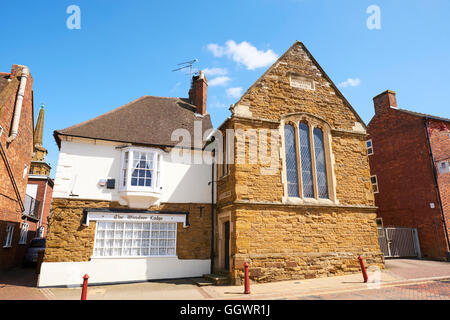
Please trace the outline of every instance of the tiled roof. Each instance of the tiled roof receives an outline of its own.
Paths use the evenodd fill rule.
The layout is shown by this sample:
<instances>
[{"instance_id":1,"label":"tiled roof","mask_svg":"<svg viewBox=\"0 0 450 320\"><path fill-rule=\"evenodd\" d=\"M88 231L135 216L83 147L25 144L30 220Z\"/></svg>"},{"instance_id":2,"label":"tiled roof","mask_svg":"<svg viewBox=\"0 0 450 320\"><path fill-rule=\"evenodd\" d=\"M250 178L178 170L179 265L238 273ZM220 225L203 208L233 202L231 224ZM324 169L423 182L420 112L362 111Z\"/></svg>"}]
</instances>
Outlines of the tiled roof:
<instances>
[{"instance_id":1,"label":"tiled roof","mask_svg":"<svg viewBox=\"0 0 450 320\"><path fill-rule=\"evenodd\" d=\"M171 136L174 130L179 129L186 129L191 135L191 146L194 148L194 121L200 121L202 125L202 136L206 130L212 128L211 120L209 114L202 116L195 114L195 106L189 103L186 99L149 96L144 96L127 104L95 118L62 130L55 130L54 135L57 143L60 145L59 134L64 135L139 144L148 145L171 146L177 145L180 141L172 141Z\"/></svg>"},{"instance_id":2,"label":"tiled roof","mask_svg":"<svg viewBox=\"0 0 450 320\"><path fill-rule=\"evenodd\" d=\"M414 116L430 118L431 119L439 120L443 121L450 122L450 119L426 114L415 112L409 110L397 108L394 108L397 110Z\"/></svg>"},{"instance_id":3,"label":"tiled roof","mask_svg":"<svg viewBox=\"0 0 450 320\"><path fill-rule=\"evenodd\" d=\"M7 73L0 73L0 94L4 88L8 85L9 81L8 82L9 76L11 74Z\"/></svg>"}]
</instances>

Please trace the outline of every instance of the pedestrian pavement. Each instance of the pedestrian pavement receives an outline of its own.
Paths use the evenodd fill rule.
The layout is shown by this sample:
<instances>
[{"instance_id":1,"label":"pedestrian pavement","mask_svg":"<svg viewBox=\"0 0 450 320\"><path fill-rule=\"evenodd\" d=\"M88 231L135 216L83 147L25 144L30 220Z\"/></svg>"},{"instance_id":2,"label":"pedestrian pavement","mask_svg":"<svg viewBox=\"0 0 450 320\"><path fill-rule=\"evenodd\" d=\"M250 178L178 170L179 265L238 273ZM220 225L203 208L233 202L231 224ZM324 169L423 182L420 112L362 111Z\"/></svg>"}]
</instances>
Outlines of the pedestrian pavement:
<instances>
[{"instance_id":1,"label":"pedestrian pavement","mask_svg":"<svg viewBox=\"0 0 450 320\"><path fill-rule=\"evenodd\" d=\"M398 283L384 286L378 289L373 289L357 290L333 293L324 293L306 296L293 297L290 299L313 300L450 300L450 278L444 279L430 280L419 282L410 282L399 284Z\"/></svg>"},{"instance_id":2,"label":"pedestrian pavement","mask_svg":"<svg viewBox=\"0 0 450 320\"><path fill-rule=\"evenodd\" d=\"M37 276L35 270L31 268L17 268L6 272L0 272L0 300L46 300L48 299L45 294L41 290L36 287L37 280Z\"/></svg>"},{"instance_id":3,"label":"pedestrian pavement","mask_svg":"<svg viewBox=\"0 0 450 320\"><path fill-rule=\"evenodd\" d=\"M88 286L87 300L214 300L218 299L233 300L268 299L300 299L304 300L317 299L368 299L372 300L385 299L405 299L409 300L426 299L443 299L450 300L450 263L434 261L400 259L386 261L386 270L368 268L369 282L365 284L361 273L332 277L264 283L250 283L251 294L244 294L244 286L197 286L194 279L183 279L122 284L95 286ZM34 270L18 270L0 276L0 300L16 299L35 300L41 299L60 300L79 300L81 296L81 288L36 288L36 276Z\"/></svg>"}]
</instances>

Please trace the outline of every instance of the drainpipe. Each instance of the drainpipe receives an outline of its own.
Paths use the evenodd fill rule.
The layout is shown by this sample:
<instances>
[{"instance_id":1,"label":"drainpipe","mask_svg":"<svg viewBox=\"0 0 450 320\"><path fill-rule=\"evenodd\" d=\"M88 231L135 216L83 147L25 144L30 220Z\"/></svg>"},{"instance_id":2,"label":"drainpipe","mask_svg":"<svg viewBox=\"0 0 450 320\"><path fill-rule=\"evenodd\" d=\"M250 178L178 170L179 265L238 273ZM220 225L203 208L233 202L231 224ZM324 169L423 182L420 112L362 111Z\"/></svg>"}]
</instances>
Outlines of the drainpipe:
<instances>
[{"instance_id":1,"label":"drainpipe","mask_svg":"<svg viewBox=\"0 0 450 320\"><path fill-rule=\"evenodd\" d=\"M29 76L29 71L27 67L24 67L22 70L21 78L20 82L19 89L17 96L14 118L13 122L12 127L11 135L8 137L7 142L9 145L17 136L19 127L21 112L26 85L28 76Z\"/></svg>"},{"instance_id":2,"label":"drainpipe","mask_svg":"<svg viewBox=\"0 0 450 320\"><path fill-rule=\"evenodd\" d=\"M214 249L215 241L214 243L215 234L214 213L214 182L215 184L214 175L214 168L215 164L214 160L215 156L215 150L213 150L212 153L212 168L211 175L212 173L211 182L211 226L212 230L211 245L211 250L210 254L211 262L211 269L210 271L212 275L214 271Z\"/></svg>"},{"instance_id":3,"label":"drainpipe","mask_svg":"<svg viewBox=\"0 0 450 320\"><path fill-rule=\"evenodd\" d=\"M45 204L46 198L47 188L48 184L48 180L46 180L46 184L45 187L43 200L42 205L41 212L39 220L39 225L38 223L39 229L42 225L42 219L44 211Z\"/></svg>"},{"instance_id":4,"label":"drainpipe","mask_svg":"<svg viewBox=\"0 0 450 320\"><path fill-rule=\"evenodd\" d=\"M437 191L437 194L440 207L441 214L445 232L445 236L447 241L447 255L446 259L450 262L450 241L449 237L446 223L440 191L437 176L435 163L429 135L428 120L429 118L425 117L424 120L429 151L429 155L430 155L434 178Z\"/></svg>"},{"instance_id":5,"label":"drainpipe","mask_svg":"<svg viewBox=\"0 0 450 320\"><path fill-rule=\"evenodd\" d=\"M24 202L23 204L22 198L15 179L13 172L8 159L5 151L0 141L0 154L3 159L4 162L9 176L13 187L17 197L21 210L23 213L25 211Z\"/></svg>"}]
</instances>

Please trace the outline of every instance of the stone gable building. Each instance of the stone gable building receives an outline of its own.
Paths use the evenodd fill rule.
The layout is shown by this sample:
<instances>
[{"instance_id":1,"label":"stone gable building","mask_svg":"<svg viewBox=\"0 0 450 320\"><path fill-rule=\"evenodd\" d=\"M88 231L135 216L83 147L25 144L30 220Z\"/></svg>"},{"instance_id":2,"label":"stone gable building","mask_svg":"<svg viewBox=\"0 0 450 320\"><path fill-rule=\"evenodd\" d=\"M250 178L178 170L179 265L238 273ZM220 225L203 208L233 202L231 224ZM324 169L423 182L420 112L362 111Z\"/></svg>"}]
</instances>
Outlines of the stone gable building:
<instances>
[{"instance_id":1,"label":"stone gable building","mask_svg":"<svg viewBox=\"0 0 450 320\"><path fill-rule=\"evenodd\" d=\"M362 255L370 265L383 266L383 258L377 241L376 212L365 143L367 137L365 124L301 42L296 42L256 81L230 109L233 114L219 128L224 134L227 146L223 153L228 163L232 158L235 164L219 166L215 260L218 269L230 271L232 283L240 283L243 276L243 264L246 260L250 264L250 277L257 282L310 278L337 275L359 271L357 256ZM225 132L231 128L236 134L228 138ZM269 132L266 138L261 139L260 132ZM256 130L254 135L249 134L252 130ZM260 151L267 148L267 152Z\"/></svg>"},{"instance_id":2,"label":"stone gable building","mask_svg":"<svg viewBox=\"0 0 450 320\"><path fill-rule=\"evenodd\" d=\"M202 72L193 78L188 99L145 96L117 109L73 127L54 132L60 151L55 181L53 205L46 250L39 281L40 286L80 284L85 273L89 274L91 283L134 281L167 278L197 277L207 273L223 273L234 285L242 282L244 262L250 262L250 279L260 282L338 275L360 271L357 256L363 255L368 265L383 267L383 259L377 240L376 212L366 149L367 132L365 124L301 42L295 42L242 96L230 109L231 115L217 130L213 130L206 108L207 81ZM191 161L173 156L174 152L184 150ZM196 155L204 160L195 162Z\"/></svg>"}]
</instances>

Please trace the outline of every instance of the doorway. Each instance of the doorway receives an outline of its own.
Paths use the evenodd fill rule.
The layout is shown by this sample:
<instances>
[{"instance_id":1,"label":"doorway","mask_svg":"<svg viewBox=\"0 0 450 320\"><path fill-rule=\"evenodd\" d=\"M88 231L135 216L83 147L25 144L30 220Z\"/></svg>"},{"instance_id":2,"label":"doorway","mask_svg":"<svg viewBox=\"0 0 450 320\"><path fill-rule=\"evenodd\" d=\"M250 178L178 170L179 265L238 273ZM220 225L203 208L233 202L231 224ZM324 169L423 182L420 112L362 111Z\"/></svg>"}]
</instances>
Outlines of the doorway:
<instances>
[{"instance_id":1,"label":"doorway","mask_svg":"<svg viewBox=\"0 0 450 320\"><path fill-rule=\"evenodd\" d=\"M224 252L224 264L223 264L225 272L226 271L228 271L230 266L230 258L229 260L230 254L230 245L229 247L230 241L230 222L228 221L227 220L224 224L224 239L223 243L224 247L223 254Z\"/></svg>"}]
</instances>

